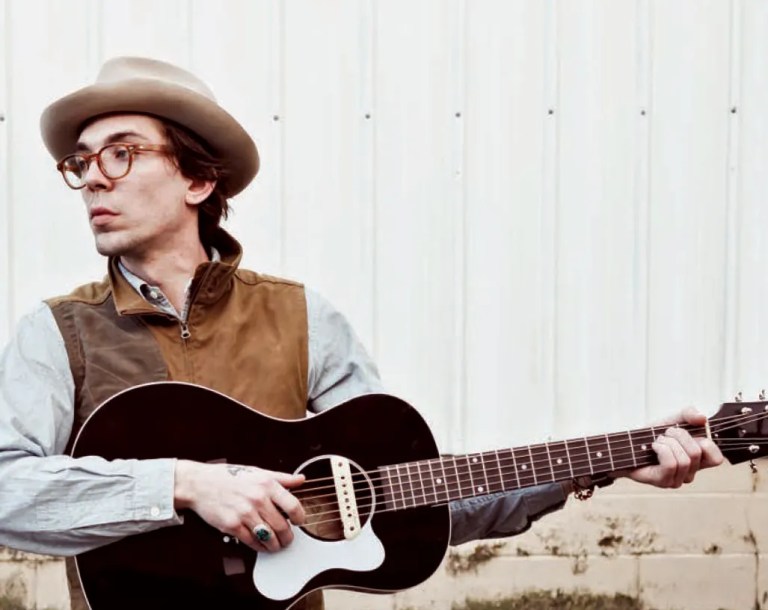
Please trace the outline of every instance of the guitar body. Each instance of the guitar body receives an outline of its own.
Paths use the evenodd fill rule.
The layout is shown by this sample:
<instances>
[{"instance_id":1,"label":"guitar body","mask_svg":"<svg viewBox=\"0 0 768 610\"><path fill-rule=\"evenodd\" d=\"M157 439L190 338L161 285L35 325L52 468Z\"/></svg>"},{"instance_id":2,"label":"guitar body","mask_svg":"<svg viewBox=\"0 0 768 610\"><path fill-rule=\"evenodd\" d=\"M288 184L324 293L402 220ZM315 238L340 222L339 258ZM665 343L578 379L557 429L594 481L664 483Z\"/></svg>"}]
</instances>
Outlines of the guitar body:
<instances>
[{"instance_id":1,"label":"guitar body","mask_svg":"<svg viewBox=\"0 0 768 610\"><path fill-rule=\"evenodd\" d=\"M377 468L392 464L439 457L438 450L430 430L419 414L405 402L387 395L370 395L356 398L319 415L302 420L288 421L265 416L219 393L195 385L169 382L138 386L114 396L93 413L80 432L73 447L73 457L96 455L109 459L144 459L173 457L203 462L227 462L286 472L308 471L326 461L325 456L344 456L370 476L368 482L375 502L365 521L366 536L383 544L383 557L373 569L364 546L360 551L361 564L325 569L285 588L281 585L279 594L266 596L257 588L254 568L292 550L293 545L278 553L258 553L211 527L190 511L183 513L184 524L129 537L75 557L81 583L92 610L192 608L224 610L285 610L314 589L333 587L384 593L410 588L426 580L442 562L449 540L450 524L448 504L394 511L379 482ZM304 538L320 554L333 548L354 564L354 553L345 551L346 539L329 541L310 532ZM303 562L302 545L289 558L294 569ZM280 568L279 577L264 576L266 583L302 570ZM357 546L365 543L363 534Z\"/></svg>"}]
</instances>

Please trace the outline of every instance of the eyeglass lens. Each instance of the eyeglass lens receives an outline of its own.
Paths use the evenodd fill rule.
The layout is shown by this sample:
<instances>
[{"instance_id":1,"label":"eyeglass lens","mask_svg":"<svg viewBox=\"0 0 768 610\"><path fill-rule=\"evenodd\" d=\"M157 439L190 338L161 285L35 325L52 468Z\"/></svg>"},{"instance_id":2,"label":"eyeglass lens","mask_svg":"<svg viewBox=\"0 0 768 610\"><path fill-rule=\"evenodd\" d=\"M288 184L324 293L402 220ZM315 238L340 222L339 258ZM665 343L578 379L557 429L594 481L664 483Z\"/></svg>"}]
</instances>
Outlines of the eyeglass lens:
<instances>
[{"instance_id":1,"label":"eyeglass lens","mask_svg":"<svg viewBox=\"0 0 768 610\"><path fill-rule=\"evenodd\" d=\"M131 160L131 151L127 146L120 144L112 144L101 149L98 154L100 169L108 179L117 179L123 177L129 171ZM90 162L93 161L88 156L76 154L65 159L62 165L62 171L67 182L76 188L84 185Z\"/></svg>"}]
</instances>

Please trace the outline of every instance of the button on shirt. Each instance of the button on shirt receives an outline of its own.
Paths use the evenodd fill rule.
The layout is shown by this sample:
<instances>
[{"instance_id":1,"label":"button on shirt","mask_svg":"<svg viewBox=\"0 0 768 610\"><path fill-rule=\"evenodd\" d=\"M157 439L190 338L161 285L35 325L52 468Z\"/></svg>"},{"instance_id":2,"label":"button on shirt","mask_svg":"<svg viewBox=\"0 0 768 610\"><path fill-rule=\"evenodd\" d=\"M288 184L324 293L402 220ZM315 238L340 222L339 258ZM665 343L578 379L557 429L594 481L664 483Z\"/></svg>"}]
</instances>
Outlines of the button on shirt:
<instances>
[{"instance_id":1,"label":"button on shirt","mask_svg":"<svg viewBox=\"0 0 768 610\"><path fill-rule=\"evenodd\" d=\"M63 454L71 433L74 415L74 384L63 339L49 307L43 302L20 320L15 334L0 356L0 544L21 550L54 555L74 555L127 536L181 523L174 509L174 459L107 460L94 456L75 459ZM317 413L363 394L385 392L376 368L346 319L316 292L306 289L309 364L308 377L308 405ZM451 502L452 544L483 538L504 536L522 532L539 516L563 506L566 496L558 483ZM162 311L185 321L189 302L179 314L158 287L151 286L120 265L122 273L143 298ZM218 252L212 251L211 260L218 261Z\"/></svg>"}]
</instances>

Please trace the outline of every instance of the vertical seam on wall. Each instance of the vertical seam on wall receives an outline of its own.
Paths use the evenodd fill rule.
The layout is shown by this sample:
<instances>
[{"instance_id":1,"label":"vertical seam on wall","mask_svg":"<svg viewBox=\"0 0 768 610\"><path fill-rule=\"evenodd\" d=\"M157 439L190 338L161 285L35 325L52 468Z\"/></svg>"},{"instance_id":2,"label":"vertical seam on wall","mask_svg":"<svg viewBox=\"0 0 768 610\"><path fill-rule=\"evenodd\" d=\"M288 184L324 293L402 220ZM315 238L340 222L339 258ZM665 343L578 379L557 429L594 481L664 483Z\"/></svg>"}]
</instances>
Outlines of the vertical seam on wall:
<instances>
[{"instance_id":1,"label":"vertical seam on wall","mask_svg":"<svg viewBox=\"0 0 768 610\"><path fill-rule=\"evenodd\" d=\"M738 376L735 370L736 357L738 345L738 317L736 309L737 297L740 284L739 269L739 204L739 147L740 139L739 120L741 54L741 19L742 11L741 0L731 0L730 9L729 101L725 184L726 188L726 204L724 282L725 293L723 297L723 344L721 370L723 375L720 385L723 397L733 393L738 389L734 387Z\"/></svg>"},{"instance_id":2,"label":"vertical seam on wall","mask_svg":"<svg viewBox=\"0 0 768 610\"><path fill-rule=\"evenodd\" d=\"M557 339L558 291L558 225L557 218L558 196L558 127L557 116L559 96L559 50L557 0L551 0L546 4L543 36L544 46L545 78L544 85L543 136L541 230L543 255L541 259L549 263L548 268L539 267L543 279L541 287L541 302L546 309L542 314L545 324L544 340L547 347L542 352L542 370L548 371L549 382L545 390L548 394L552 422L549 428L553 431L558 409L558 368L557 359L558 343Z\"/></svg>"},{"instance_id":3,"label":"vertical seam on wall","mask_svg":"<svg viewBox=\"0 0 768 610\"><path fill-rule=\"evenodd\" d=\"M378 333L378 279L377 266L378 241L377 236L378 216L376 178L376 152L377 132L376 123L378 118L376 104L376 0L367 0L364 5L362 23L360 29L361 45L364 49L363 58L364 71L362 79L363 95L362 111L368 116L363 121L365 138L363 159L368 159L361 189L368 206L366 219L369 224L366 228L368 248L367 256L370 269L370 278L368 288L370 292L370 311L371 349L374 361L378 361L379 338Z\"/></svg>"},{"instance_id":4,"label":"vertical seam on wall","mask_svg":"<svg viewBox=\"0 0 768 610\"><path fill-rule=\"evenodd\" d=\"M87 35L88 39L87 43L88 53L87 63L89 72L88 77L95 78L103 59L102 44L103 22L102 16L103 6L101 0L89 0L88 7L88 24Z\"/></svg>"},{"instance_id":5,"label":"vertical seam on wall","mask_svg":"<svg viewBox=\"0 0 768 610\"><path fill-rule=\"evenodd\" d=\"M638 295L638 309L636 313L639 326L638 333L638 345L642 345L642 378L640 403L648 416L650 332L649 316L650 312L650 190L651 104L652 59L650 33L650 5L648 0L637 0L636 5L637 20L636 93L638 101L636 156L635 163L634 194L636 221L636 288Z\"/></svg>"},{"instance_id":6,"label":"vertical seam on wall","mask_svg":"<svg viewBox=\"0 0 768 610\"><path fill-rule=\"evenodd\" d=\"M10 334L15 317L14 312L14 290L15 282L12 256L14 251L13 232L14 215L12 206L14 181L10 169L9 156L11 131L10 127L12 119L10 91L12 90L12 79L10 66L12 65L12 50L10 30L10 4L5 0L0 0L3 17L2 29L3 37L3 65L0 71L4 80L3 84L4 90L2 100L0 100L6 116L2 128L5 134L3 141L2 159L0 161L3 165L5 199L5 218L6 254L4 262L8 285L3 292L7 310L6 329Z\"/></svg>"},{"instance_id":7,"label":"vertical seam on wall","mask_svg":"<svg viewBox=\"0 0 768 610\"><path fill-rule=\"evenodd\" d=\"M280 167L275 176L276 184L277 203L279 207L280 239L279 254L280 258L279 263L281 273L285 273L287 261L287 215L284 184L286 178L285 123L286 119L284 115L285 101L285 87L286 77L285 72L286 22L285 3L281 0L274 0L273 7L277 5L277 24L278 38L274 50L273 57L278 69L272 72L277 75L273 84L277 100L276 109L273 115L279 118L277 122L277 140L279 148L278 155Z\"/></svg>"},{"instance_id":8,"label":"vertical seam on wall","mask_svg":"<svg viewBox=\"0 0 768 610\"><path fill-rule=\"evenodd\" d=\"M188 42L186 52L187 62L193 72L196 72L196 66L194 62L194 54L193 50L194 44L194 38L193 34L194 30L194 0L186 0L186 18L185 22L186 28L186 39Z\"/></svg>"},{"instance_id":9,"label":"vertical seam on wall","mask_svg":"<svg viewBox=\"0 0 768 610\"><path fill-rule=\"evenodd\" d=\"M466 450L465 441L461 432L467 429L466 422L467 413L466 404L467 391L466 350L466 181L465 137L467 92L466 87L467 18L466 0L458 0L456 20L457 35L453 39L457 41L458 48L454 48L455 57L454 118L454 210L453 221L455 245L454 252L454 345L454 370L453 427L451 447L455 447L458 437L462 439L462 450Z\"/></svg>"}]
</instances>

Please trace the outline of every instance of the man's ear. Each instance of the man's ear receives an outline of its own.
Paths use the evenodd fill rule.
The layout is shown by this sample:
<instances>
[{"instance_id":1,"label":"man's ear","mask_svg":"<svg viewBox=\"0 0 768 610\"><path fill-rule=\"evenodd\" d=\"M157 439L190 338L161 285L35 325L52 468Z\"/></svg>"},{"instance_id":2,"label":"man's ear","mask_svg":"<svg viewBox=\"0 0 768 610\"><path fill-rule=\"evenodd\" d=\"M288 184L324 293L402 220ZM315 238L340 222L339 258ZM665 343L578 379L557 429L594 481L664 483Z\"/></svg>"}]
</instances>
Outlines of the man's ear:
<instances>
[{"instance_id":1,"label":"man's ear","mask_svg":"<svg viewBox=\"0 0 768 610\"><path fill-rule=\"evenodd\" d=\"M205 201L215 188L217 181L196 180L192 180L188 186L185 200L188 205L198 205Z\"/></svg>"}]
</instances>

